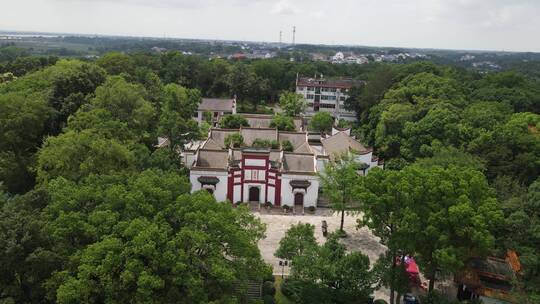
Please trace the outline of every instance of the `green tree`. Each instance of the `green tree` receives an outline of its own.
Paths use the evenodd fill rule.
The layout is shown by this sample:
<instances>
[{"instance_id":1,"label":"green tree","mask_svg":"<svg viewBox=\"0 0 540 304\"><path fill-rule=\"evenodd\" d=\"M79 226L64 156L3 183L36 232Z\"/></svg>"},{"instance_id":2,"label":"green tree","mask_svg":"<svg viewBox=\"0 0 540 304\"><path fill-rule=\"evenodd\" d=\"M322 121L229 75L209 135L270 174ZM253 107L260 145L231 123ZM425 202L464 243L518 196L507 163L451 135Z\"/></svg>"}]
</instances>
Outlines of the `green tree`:
<instances>
[{"instance_id":1,"label":"green tree","mask_svg":"<svg viewBox=\"0 0 540 304\"><path fill-rule=\"evenodd\" d=\"M204 121L205 121L210 124L212 122L212 118L213 118L212 112L206 111L204 112L203 113L203 117Z\"/></svg>"},{"instance_id":2,"label":"green tree","mask_svg":"<svg viewBox=\"0 0 540 304\"><path fill-rule=\"evenodd\" d=\"M245 292L249 279L261 279L265 269L256 243L264 234L264 226L244 208L235 208L227 204L218 204L209 193L200 192L194 195L184 195L177 198L176 202L162 209L155 220L140 218L117 223L113 233L84 249L81 253L80 265L69 272L64 272L65 276L57 290L57 303L109 301L120 302L131 301L136 298L138 302L169 302L190 303L227 302L233 297L240 298Z\"/></svg>"},{"instance_id":3,"label":"green tree","mask_svg":"<svg viewBox=\"0 0 540 304\"><path fill-rule=\"evenodd\" d=\"M95 62L101 67L106 70L109 75L116 75L127 74L131 75L134 74L135 66L132 57L128 55L117 52L113 52L105 54Z\"/></svg>"},{"instance_id":4,"label":"green tree","mask_svg":"<svg viewBox=\"0 0 540 304\"><path fill-rule=\"evenodd\" d=\"M284 237L279 241L279 246L274 255L277 257L284 259L291 260L295 257L303 255L306 251L313 248L317 246L316 240L314 236L314 231L315 227L310 224L306 224L298 223L298 224L291 226L286 232Z\"/></svg>"},{"instance_id":5,"label":"green tree","mask_svg":"<svg viewBox=\"0 0 540 304\"><path fill-rule=\"evenodd\" d=\"M244 144L244 140L241 134L237 133L234 133L229 135L225 138L224 143L225 147L230 148L236 148L240 147Z\"/></svg>"},{"instance_id":6,"label":"green tree","mask_svg":"<svg viewBox=\"0 0 540 304\"><path fill-rule=\"evenodd\" d=\"M77 181L91 174L106 174L118 171L129 170L135 170L137 163L137 158L134 150L136 146L127 146L115 139L108 139L91 130L85 130L81 132L69 131L57 137L49 137L46 141L38 156L37 171L37 177L40 182L47 182L54 178L61 177Z\"/></svg>"},{"instance_id":7,"label":"green tree","mask_svg":"<svg viewBox=\"0 0 540 304\"><path fill-rule=\"evenodd\" d=\"M540 157L540 134L538 130L540 129L540 115L531 113L514 113L506 123L499 125L492 131L481 131L477 138L473 139L468 145L468 151L483 158L487 161L487 173L488 178L493 179L500 175L510 175L527 185L533 182L535 178L540 175L540 163L537 161Z\"/></svg>"},{"instance_id":8,"label":"green tree","mask_svg":"<svg viewBox=\"0 0 540 304\"><path fill-rule=\"evenodd\" d=\"M381 241L388 246L394 258L398 250L414 255L430 281L429 292L433 291L436 272L451 273L461 269L468 258L487 254L494 245L494 232L499 229L503 221L503 215L497 202L482 173L469 168L451 166L446 169L439 167L424 168L416 166L410 166L398 172L375 170L365 177L360 187L362 201L367 202L361 205L365 215L360 224L372 228L375 234L381 237ZM397 280L397 273L394 271L393 278Z\"/></svg>"},{"instance_id":9,"label":"green tree","mask_svg":"<svg viewBox=\"0 0 540 304\"><path fill-rule=\"evenodd\" d=\"M270 125L271 128L276 128L280 131L295 131L296 129L293 118L289 116L287 116L280 114L276 114L272 119Z\"/></svg>"},{"instance_id":10,"label":"green tree","mask_svg":"<svg viewBox=\"0 0 540 304\"><path fill-rule=\"evenodd\" d=\"M471 95L472 99L486 101L499 102L512 106L515 112L526 112L526 111L538 113L540 109L540 89L538 89L538 84L525 77L524 75L514 71L506 71L499 73L488 73L486 76L474 83L475 89Z\"/></svg>"},{"instance_id":11,"label":"green tree","mask_svg":"<svg viewBox=\"0 0 540 304\"><path fill-rule=\"evenodd\" d=\"M150 134L149 130L152 125L152 122L155 116L155 110L152 104L143 98L146 94L145 90L139 85L131 84L121 77L116 76L114 77L109 77L105 83L96 89L95 98L91 101L90 108L99 109L103 109L110 113L113 119L127 124L128 128L134 132L136 137L141 138L148 137Z\"/></svg>"},{"instance_id":12,"label":"green tree","mask_svg":"<svg viewBox=\"0 0 540 304\"><path fill-rule=\"evenodd\" d=\"M280 107L286 115L294 117L304 112L307 105L305 101L301 95L291 92L284 92L280 95L279 102Z\"/></svg>"},{"instance_id":13,"label":"green tree","mask_svg":"<svg viewBox=\"0 0 540 304\"><path fill-rule=\"evenodd\" d=\"M257 110L257 105L268 96L268 81L257 76L257 75L249 65L241 63L237 63L232 66L226 76L226 82L231 95L236 95L240 101L241 100L251 101L254 112Z\"/></svg>"},{"instance_id":14,"label":"green tree","mask_svg":"<svg viewBox=\"0 0 540 304\"><path fill-rule=\"evenodd\" d=\"M289 140L285 140L281 142L281 144L283 151L289 152L293 152L294 148L294 147L290 141Z\"/></svg>"},{"instance_id":15,"label":"green tree","mask_svg":"<svg viewBox=\"0 0 540 304\"><path fill-rule=\"evenodd\" d=\"M334 118L327 112L317 112L311 119L309 123L309 129L314 131L330 133L332 129L332 127L334 123Z\"/></svg>"},{"instance_id":16,"label":"green tree","mask_svg":"<svg viewBox=\"0 0 540 304\"><path fill-rule=\"evenodd\" d=\"M416 166L425 167L431 167L438 166L446 168L453 166L465 168L470 168L482 172L486 172L486 164L485 160L477 156L464 152L459 149L450 146L448 147L443 147L434 151L432 157L418 159L415 163Z\"/></svg>"},{"instance_id":17,"label":"green tree","mask_svg":"<svg viewBox=\"0 0 540 304\"><path fill-rule=\"evenodd\" d=\"M43 219L38 215L47 202L46 195L43 191L32 190L23 195L6 198L0 190L0 266L2 270L0 274L0 301L7 303L41 303L45 297L44 283L54 271L60 268L62 261L56 253L50 250L52 246L52 238L42 230L44 223Z\"/></svg>"},{"instance_id":18,"label":"green tree","mask_svg":"<svg viewBox=\"0 0 540 304\"><path fill-rule=\"evenodd\" d=\"M404 200L400 182L401 182L401 173L397 171L374 169L360 181L362 183L357 183L355 191L360 191L357 195L363 203L361 208L363 216L357 221L360 227L366 226L371 230L373 234L380 238L380 242L388 248L388 252L380 258L377 267L381 283L390 289L390 303L393 304L396 298L395 293L397 290L397 299L401 298L399 294L405 292L404 287L408 287L407 282L403 282L401 269L397 264L400 252L403 252L407 240L399 237L404 224L402 218L405 211L403 207Z\"/></svg>"},{"instance_id":19,"label":"green tree","mask_svg":"<svg viewBox=\"0 0 540 304\"><path fill-rule=\"evenodd\" d=\"M236 114L232 114L230 115L226 115L221 118L220 125L221 128L234 129L238 129L243 126L244 127L249 127L249 123L248 122L242 115Z\"/></svg>"},{"instance_id":20,"label":"green tree","mask_svg":"<svg viewBox=\"0 0 540 304\"><path fill-rule=\"evenodd\" d=\"M469 257L485 255L494 245L494 233L503 222L503 215L499 206L482 173L468 168L451 167L447 169L438 167L423 169L412 166L401 171L401 177L398 185L401 189L401 195L403 203L402 229L399 238L410 242L405 245L406 251L415 253L418 262L424 270L429 282L429 292L433 291L437 271L445 273L456 271L461 268Z\"/></svg>"},{"instance_id":21,"label":"green tree","mask_svg":"<svg viewBox=\"0 0 540 304\"><path fill-rule=\"evenodd\" d=\"M537 249L540 242L540 209L540 179L538 179L523 191L522 189L518 194L505 200L502 205L505 211L506 223L502 234L499 238L502 244L501 249L503 251L509 248L517 251L522 265L522 270L519 284L515 288L518 293L521 293L531 304L540 299L540 254Z\"/></svg>"},{"instance_id":22,"label":"green tree","mask_svg":"<svg viewBox=\"0 0 540 304\"><path fill-rule=\"evenodd\" d=\"M298 288L293 292L292 299L299 303L364 303L368 300L373 291L373 285L375 282L374 274L370 270L369 258L359 252L355 252L347 253L344 245L339 243L338 239L335 235L331 235L324 245L311 247L302 254L294 257L291 267L291 275L290 280L298 282Z\"/></svg>"},{"instance_id":23,"label":"green tree","mask_svg":"<svg viewBox=\"0 0 540 304\"><path fill-rule=\"evenodd\" d=\"M32 155L36 150L46 128L47 121L52 110L48 106L46 101L41 94L24 95L20 93L13 92L0 95L0 178L11 192L20 193L30 190L33 185L33 181L34 177L31 171L34 162Z\"/></svg>"},{"instance_id":24,"label":"green tree","mask_svg":"<svg viewBox=\"0 0 540 304\"><path fill-rule=\"evenodd\" d=\"M188 141L199 137L199 131L197 123L193 118L193 114L197 109L201 99L200 92L195 89L186 89L175 84L170 84L165 87L164 98L161 108L161 112L158 124L158 133L163 136L169 139L169 148L173 151L178 151L178 149L182 149L184 144Z\"/></svg>"},{"instance_id":25,"label":"green tree","mask_svg":"<svg viewBox=\"0 0 540 304\"><path fill-rule=\"evenodd\" d=\"M353 159L346 156L344 156L326 164L324 171L319 174L321 188L324 196L328 197L331 208L337 213L341 213L341 219L339 231L343 236L345 233L343 229L345 214L358 211L359 204L358 197L356 196L356 192L351 185L354 185L359 182L360 177L357 172L357 164Z\"/></svg>"},{"instance_id":26,"label":"green tree","mask_svg":"<svg viewBox=\"0 0 540 304\"><path fill-rule=\"evenodd\" d=\"M369 109L382 99L387 90L389 90L396 80L397 76L397 70L390 65L380 65L371 73L370 73L366 84L361 87L353 88L350 93L350 97L346 100L345 104L348 109L356 111L358 115L362 120L366 119Z\"/></svg>"},{"instance_id":27,"label":"green tree","mask_svg":"<svg viewBox=\"0 0 540 304\"><path fill-rule=\"evenodd\" d=\"M272 141L271 141L267 139L256 138L252 143L252 145L251 146L255 148L271 148L272 146Z\"/></svg>"}]
</instances>

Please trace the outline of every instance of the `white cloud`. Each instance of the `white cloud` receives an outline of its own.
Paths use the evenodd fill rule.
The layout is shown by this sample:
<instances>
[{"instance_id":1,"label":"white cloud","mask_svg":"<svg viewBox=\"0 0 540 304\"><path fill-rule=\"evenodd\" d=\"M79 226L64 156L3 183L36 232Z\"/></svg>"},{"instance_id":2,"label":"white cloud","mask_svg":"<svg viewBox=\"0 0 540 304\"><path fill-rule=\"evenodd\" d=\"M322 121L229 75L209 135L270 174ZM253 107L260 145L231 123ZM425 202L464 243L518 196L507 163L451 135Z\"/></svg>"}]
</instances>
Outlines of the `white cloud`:
<instances>
[{"instance_id":1,"label":"white cloud","mask_svg":"<svg viewBox=\"0 0 540 304\"><path fill-rule=\"evenodd\" d=\"M283 15L294 15L298 13L299 11L290 1L286 0L280 0L280 1L274 4L271 11L272 14Z\"/></svg>"},{"instance_id":2,"label":"white cloud","mask_svg":"<svg viewBox=\"0 0 540 304\"><path fill-rule=\"evenodd\" d=\"M540 0L318 0L23 0L15 1L2 0L2 16L0 20L0 29L108 34L180 37L191 38L277 41L282 29L285 41L290 40L290 27L297 25L297 42L302 43L325 43L469 49L494 49L540 51L540 40L535 39L540 28Z\"/></svg>"}]
</instances>

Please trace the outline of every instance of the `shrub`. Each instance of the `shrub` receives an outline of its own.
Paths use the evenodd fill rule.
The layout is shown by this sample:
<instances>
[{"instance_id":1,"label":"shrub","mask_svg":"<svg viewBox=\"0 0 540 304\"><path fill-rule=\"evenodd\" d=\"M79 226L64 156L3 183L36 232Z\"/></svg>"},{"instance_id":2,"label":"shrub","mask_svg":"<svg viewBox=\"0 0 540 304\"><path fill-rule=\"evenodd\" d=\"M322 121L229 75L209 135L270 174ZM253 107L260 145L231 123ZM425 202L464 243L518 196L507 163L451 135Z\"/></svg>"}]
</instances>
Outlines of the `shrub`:
<instances>
[{"instance_id":1,"label":"shrub","mask_svg":"<svg viewBox=\"0 0 540 304\"><path fill-rule=\"evenodd\" d=\"M262 291L263 295L269 295L274 296L276 292L275 285L274 287L274 282L267 281L263 283Z\"/></svg>"},{"instance_id":2,"label":"shrub","mask_svg":"<svg viewBox=\"0 0 540 304\"><path fill-rule=\"evenodd\" d=\"M275 302L274 296L270 295L267 295L263 296L263 303L266 304L274 304Z\"/></svg>"},{"instance_id":3,"label":"shrub","mask_svg":"<svg viewBox=\"0 0 540 304\"><path fill-rule=\"evenodd\" d=\"M315 212L316 209L315 206L309 206L308 209L309 212Z\"/></svg>"},{"instance_id":4,"label":"shrub","mask_svg":"<svg viewBox=\"0 0 540 304\"><path fill-rule=\"evenodd\" d=\"M283 208L286 212L287 211L291 209L291 207L287 205L284 205Z\"/></svg>"},{"instance_id":5,"label":"shrub","mask_svg":"<svg viewBox=\"0 0 540 304\"><path fill-rule=\"evenodd\" d=\"M270 269L264 273L263 277L263 281L266 282L275 282L275 278L272 272L273 269L272 268L268 268Z\"/></svg>"},{"instance_id":6,"label":"shrub","mask_svg":"<svg viewBox=\"0 0 540 304\"><path fill-rule=\"evenodd\" d=\"M283 151L292 152L294 148L292 144L289 140L286 140L282 141L282 147Z\"/></svg>"},{"instance_id":7,"label":"shrub","mask_svg":"<svg viewBox=\"0 0 540 304\"><path fill-rule=\"evenodd\" d=\"M236 205L237 205L237 206L242 204L242 201L238 201L234 204Z\"/></svg>"},{"instance_id":8,"label":"shrub","mask_svg":"<svg viewBox=\"0 0 540 304\"><path fill-rule=\"evenodd\" d=\"M296 129L293 118L289 116L286 116L282 114L276 114L272 119L269 127L276 128L280 131L293 131Z\"/></svg>"},{"instance_id":9,"label":"shrub","mask_svg":"<svg viewBox=\"0 0 540 304\"><path fill-rule=\"evenodd\" d=\"M233 129L237 129L241 127L242 126L248 127L249 125L248 121L242 116L237 114L230 114L232 115L227 115L222 118L220 122L220 126L223 128Z\"/></svg>"},{"instance_id":10,"label":"shrub","mask_svg":"<svg viewBox=\"0 0 540 304\"><path fill-rule=\"evenodd\" d=\"M252 147L259 148L270 148L272 144L270 140L263 139L257 138L253 141L252 146Z\"/></svg>"},{"instance_id":11,"label":"shrub","mask_svg":"<svg viewBox=\"0 0 540 304\"><path fill-rule=\"evenodd\" d=\"M293 294L294 285L294 281L288 278L282 281L280 288L283 295L288 298L292 298Z\"/></svg>"},{"instance_id":12,"label":"shrub","mask_svg":"<svg viewBox=\"0 0 540 304\"><path fill-rule=\"evenodd\" d=\"M211 123L213 116L212 112L206 111L204 111L202 117L203 115L203 120L208 123Z\"/></svg>"},{"instance_id":13,"label":"shrub","mask_svg":"<svg viewBox=\"0 0 540 304\"><path fill-rule=\"evenodd\" d=\"M274 149L279 149L279 142L276 140L272 140L271 143L271 148Z\"/></svg>"},{"instance_id":14,"label":"shrub","mask_svg":"<svg viewBox=\"0 0 540 304\"><path fill-rule=\"evenodd\" d=\"M274 205L270 202L267 202L263 205L265 205L265 207L269 208L273 206Z\"/></svg>"},{"instance_id":15,"label":"shrub","mask_svg":"<svg viewBox=\"0 0 540 304\"><path fill-rule=\"evenodd\" d=\"M334 118L327 112L318 112L312 117L310 122L309 123L309 129L314 131L323 132L331 132L334 121Z\"/></svg>"},{"instance_id":16,"label":"shrub","mask_svg":"<svg viewBox=\"0 0 540 304\"><path fill-rule=\"evenodd\" d=\"M224 143L225 147L231 148L235 148L240 147L244 144L244 140L242 136L238 133L234 133L229 135L225 138Z\"/></svg>"},{"instance_id":17,"label":"shrub","mask_svg":"<svg viewBox=\"0 0 540 304\"><path fill-rule=\"evenodd\" d=\"M337 123L337 127L342 129L346 128L350 128L352 127L352 123L349 121L347 121L343 119L339 119L339 121Z\"/></svg>"},{"instance_id":18,"label":"shrub","mask_svg":"<svg viewBox=\"0 0 540 304\"><path fill-rule=\"evenodd\" d=\"M389 304L384 300L382 299L378 299L374 301L373 304Z\"/></svg>"}]
</instances>

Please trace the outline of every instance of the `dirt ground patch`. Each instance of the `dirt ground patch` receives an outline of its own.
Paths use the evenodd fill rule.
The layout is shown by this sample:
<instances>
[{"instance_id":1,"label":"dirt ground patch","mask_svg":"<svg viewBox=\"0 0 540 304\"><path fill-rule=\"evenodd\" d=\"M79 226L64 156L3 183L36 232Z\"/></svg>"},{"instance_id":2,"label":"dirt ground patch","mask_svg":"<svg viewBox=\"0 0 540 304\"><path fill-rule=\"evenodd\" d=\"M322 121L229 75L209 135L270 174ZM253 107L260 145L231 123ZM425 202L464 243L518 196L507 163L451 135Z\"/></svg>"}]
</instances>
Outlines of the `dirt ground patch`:
<instances>
[{"instance_id":1,"label":"dirt ground patch","mask_svg":"<svg viewBox=\"0 0 540 304\"><path fill-rule=\"evenodd\" d=\"M262 222L266 224L266 238L259 241L259 246L262 256L265 261L273 266L275 275L282 275L282 269L279 265L279 259L273 255L279 245L279 242L289 227L298 223L308 223L315 226L315 237L320 244L324 243L325 239L322 234L322 221L325 220L328 225L328 231L331 232L339 229L340 222L340 218L337 214L333 214L328 210L323 210L319 209L314 215L293 215L271 214L262 214L258 212L254 212L255 216L261 219ZM344 225L344 229L348 235L343 241L349 251L359 251L368 256L372 264L376 261L380 254L384 253L386 249L372 233L366 228L356 229L356 220L359 216L346 216ZM388 299L387 290L382 289L375 292L376 298ZM289 268L285 267L284 272L285 276L289 274Z\"/></svg>"}]
</instances>

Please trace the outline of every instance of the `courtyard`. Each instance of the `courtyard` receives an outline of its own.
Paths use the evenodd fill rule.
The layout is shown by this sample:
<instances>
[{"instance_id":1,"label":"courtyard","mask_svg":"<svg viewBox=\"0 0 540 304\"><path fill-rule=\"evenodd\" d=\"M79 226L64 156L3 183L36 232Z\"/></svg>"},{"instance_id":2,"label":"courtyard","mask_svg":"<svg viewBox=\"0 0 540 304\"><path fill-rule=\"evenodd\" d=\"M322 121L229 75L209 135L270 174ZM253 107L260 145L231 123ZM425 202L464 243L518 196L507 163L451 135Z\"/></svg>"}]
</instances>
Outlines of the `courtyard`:
<instances>
[{"instance_id":1,"label":"courtyard","mask_svg":"<svg viewBox=\"0 0 540 304\"><path fill-rule=\"evenodd\" d=\"M253 214L266 224L266 237L259 242L259 246L262 256L265 261L273 266L274 275L282 275L282 268L279 264L279 259L273 255L279 245L279 242L291 225L299 223L308 223L315 226L315 237L320 244L324 243L325 239L322 233L322 220L326 221L328 226L328 231L332 232L339 229L340 221L340 215L332 213L330 209L318 209L312 214L282 214L279 212L267 212L265 209ZM348 234L347 238L341 239L350 251L359 251L368 256L372 264L378 259L379 255L383 253L387 248L380 244L378 238L371 233L369 229L364 227L359 229L356 228L356 222L358 216L345 216L344 229ZM388 299L388 291L384 288L375 292L375 298ZM288 275L290 269L287 267L283 268L284 275Z\"/></svg>"}]
</instances>

